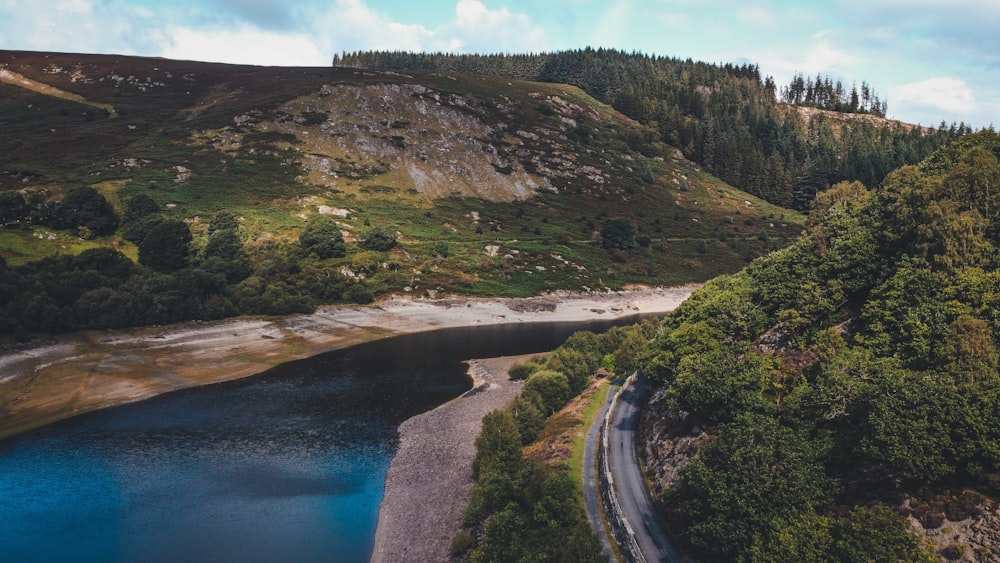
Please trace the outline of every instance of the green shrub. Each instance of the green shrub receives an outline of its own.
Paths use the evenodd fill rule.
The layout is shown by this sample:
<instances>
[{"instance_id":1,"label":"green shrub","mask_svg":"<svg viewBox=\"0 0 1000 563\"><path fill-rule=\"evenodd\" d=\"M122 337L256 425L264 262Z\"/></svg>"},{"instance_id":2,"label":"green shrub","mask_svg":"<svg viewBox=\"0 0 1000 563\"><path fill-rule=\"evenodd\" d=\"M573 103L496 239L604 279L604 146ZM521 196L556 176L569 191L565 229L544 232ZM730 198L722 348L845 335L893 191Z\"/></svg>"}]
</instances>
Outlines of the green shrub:
<instances>
[{"instance_id":1,"label":"green shrub","mask_svg":"<svg viewBox=\"0 0 1000 563\"><path fill-rule=\"evenodd\" d=\"M511 380L525 380L539 368L536 364L528 363L518 363L510 367L508 371L508 375Z\"/></svg>"},{"instance_id":2,"label":"green shrub","mask_svg":"<svg viewBox=\"0 0 1000 563\"><path fill-rule=\"evenodd\" d=\"M329 216L320 216L311 220L299 237L300 246L307 251L315 253L321 258L326 259L343 257L346 253L345 243L339 225Z\"/></svg>"},{"instance_id":3,"label":"green shrub","mask_svg":"<svg viewBox=\"0 0 1000 563\"><path fill-rule=\"evenodd\" d=\"M364 249L374 251L389 251L397 245L397 238L395 232L389 229L382 227L376 227L363 234L360 239L359 246Z\"/></svg>"}]
</instances>

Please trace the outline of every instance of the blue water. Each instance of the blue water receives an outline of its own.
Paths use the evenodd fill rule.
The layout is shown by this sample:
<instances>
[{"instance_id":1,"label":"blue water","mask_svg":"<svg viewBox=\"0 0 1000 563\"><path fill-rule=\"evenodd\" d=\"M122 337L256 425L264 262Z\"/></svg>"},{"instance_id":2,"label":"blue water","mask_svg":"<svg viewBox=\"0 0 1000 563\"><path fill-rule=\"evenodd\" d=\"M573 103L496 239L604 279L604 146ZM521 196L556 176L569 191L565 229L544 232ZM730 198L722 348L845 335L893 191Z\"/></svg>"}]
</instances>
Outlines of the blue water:
<instances>
[{"instance_id":1,"label":"blue water","mask_svg":"<svg viewBox=\"0 0 1000 563\"><path fill-rule=\"evenodd\" d=\"M446 330L388 339L287 364L256 377L167 394L150 400L83 415L0 442L0 562L121 561L163 562L274 561L366 561L370 557L387 468L398 443L397 424L461 394L469 388L463 359L541 352L558 346L575 328L604 329L608 324L586 325L510 325Z\"/></svg>"}]
</instances>

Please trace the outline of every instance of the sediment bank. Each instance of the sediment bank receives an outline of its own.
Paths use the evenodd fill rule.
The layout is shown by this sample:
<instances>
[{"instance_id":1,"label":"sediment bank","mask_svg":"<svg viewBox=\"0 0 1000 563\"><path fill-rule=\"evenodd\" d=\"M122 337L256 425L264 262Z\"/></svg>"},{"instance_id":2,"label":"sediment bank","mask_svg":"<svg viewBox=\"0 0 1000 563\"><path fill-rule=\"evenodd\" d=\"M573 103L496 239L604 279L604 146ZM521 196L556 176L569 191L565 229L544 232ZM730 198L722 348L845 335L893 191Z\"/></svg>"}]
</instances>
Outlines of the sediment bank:
<instances>
[{"instance_id":1,"label":"sediment bank","mask_svg":"<svg viewBox=\"0 0 1000 563\"><path fill-rule=\"evenodd\" d=\"M483 416L511 401L521 389L522 382L509 380L507 373L511 366L533 355L471 360L469 370L475 382L473 389L459 397L433 410L406 420L400 427L400 445L386 476L385 490L380 509L371 563L410 561L448 561L451 540L461 528L462 516L472 490L472 461L475 454L475 438L479 433Z\"/></svg>"},{"instance_id":2,"label":"sediment bank","mask_svg":"<svg viewBox=\"0 0 1000 563\"><path fill-rule=\"evenodd\" d=\"M441 299L393 297L368 306L326 306L314 313L270 319L246 318L119 331L96 331L59 336L47 344L0 354L0 438L88 411L145 399L168 391L240 378L259 373L285 362L389 336L452 327L523 322L572 322L668 312L681 303L697 286L596 293L557 292L543 296L519 299L458 297Z\"/></svg>"}]
</instances>

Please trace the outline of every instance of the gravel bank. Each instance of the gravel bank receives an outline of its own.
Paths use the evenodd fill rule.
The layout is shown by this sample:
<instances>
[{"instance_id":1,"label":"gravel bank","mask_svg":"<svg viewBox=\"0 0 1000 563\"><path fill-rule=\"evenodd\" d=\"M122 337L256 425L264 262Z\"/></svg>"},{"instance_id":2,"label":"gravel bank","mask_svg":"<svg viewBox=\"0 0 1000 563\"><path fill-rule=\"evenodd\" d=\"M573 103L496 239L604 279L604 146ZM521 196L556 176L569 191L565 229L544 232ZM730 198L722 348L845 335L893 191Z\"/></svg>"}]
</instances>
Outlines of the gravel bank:
<instances>
[{"instance_id":1,"label":"gravel bank","mask_svg":"<svg viewBox=\"0 0 1000 563\"><path fill-rule=\"evenodd\" d=\"M521 388L522 382L508 380L507 371L513 364L529 359L531 355L470 361L469 372L475 382L475 387L460 397L433 410L407 420L400 427L400 447L388 470L372 556L372 562L396 563L406 561L436 562L448 560L451 540L461 528L462 516L473 486L472 461L475 454L474 440L479 433L483 416L492 410L502 407L514 398Z\"/></svg>"}]
</instances>

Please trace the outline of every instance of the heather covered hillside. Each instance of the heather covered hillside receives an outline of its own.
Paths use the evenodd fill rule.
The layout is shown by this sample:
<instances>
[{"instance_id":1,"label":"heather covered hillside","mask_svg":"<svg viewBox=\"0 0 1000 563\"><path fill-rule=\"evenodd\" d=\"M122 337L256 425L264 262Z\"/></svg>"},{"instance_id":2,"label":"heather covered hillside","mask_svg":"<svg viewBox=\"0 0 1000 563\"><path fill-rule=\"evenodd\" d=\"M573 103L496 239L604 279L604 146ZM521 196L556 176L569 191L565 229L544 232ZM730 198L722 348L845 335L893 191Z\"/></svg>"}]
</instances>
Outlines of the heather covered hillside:
<instances>
[{"instance_id":1,"label":"heather covered hillside","mask_svg":"<svg viewBox=\"0 0 1000 563\"><path fill-rule=\"evenodd\" d=\"M371 69L450 71L575 85L650 129L649 134L681 150L684 156L723 180L775 204L806 211L816 194L841 181L858 181L873 187L898 166L915 164L941 146L972 130L963 123L941 124L932 129L885 118L889 101L866 82L847 84L823 75L808 78L798 73L789 84L778 84L753 64L720 64L616 50L590 48L537 54L452 55L437 53L377 52L346 53L335 57L333 64Z\"/></svg>"},{"instance_id":2,"label":"heather covered hillside","mask_svg":"<svg viewBox=\"0 0 1000 563\"><path fill-rule=\"evenodd\" d=\"M787 244L801 229L801 217L728 186L661 141L655 132L572 86L436 72L369 71L356 69L250 67L130 57L4 51L0 55L0 98L4 126L0 132L0 246L3 291L1 331L13 334L218 318L240 313L276 314L309 311L321 303L366 302L383 293L525 295L556 289L619 288L629 283L672 284L703 280L738 269L757 256Z\"/></svg>"}]
</instances>

